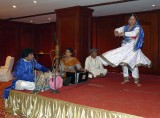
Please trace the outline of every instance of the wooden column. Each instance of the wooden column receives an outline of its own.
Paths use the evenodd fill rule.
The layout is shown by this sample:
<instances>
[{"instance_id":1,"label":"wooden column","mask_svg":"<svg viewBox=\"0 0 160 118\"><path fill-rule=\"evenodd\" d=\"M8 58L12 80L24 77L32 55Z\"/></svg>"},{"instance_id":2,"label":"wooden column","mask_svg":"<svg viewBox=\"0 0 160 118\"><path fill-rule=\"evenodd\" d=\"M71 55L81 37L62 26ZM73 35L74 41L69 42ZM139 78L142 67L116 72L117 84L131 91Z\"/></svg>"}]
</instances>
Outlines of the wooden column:
<instances>
[{"instance_id":1,"label":"wooden column","mask_svg":"<svg viewBox=\"0 0 160 118\"><path fill-rule=\"evenodd\" d=\"M85 7L77 6L75 7L73 7L61 9L56 10L56 25L57 37L59 41L61 53L64 54L65 49L69 47L73 48L74 50L74 56L78 58L82 64L83 65L87 56L88 56L90 47L91 33L91 24L92 14L93 10Z\"/></svg>"},{"instance_id":2,"label":"wooden column","mask_svg":"<svg viewBox=\"0 0 160 118\"><path fill-rule=\"evenodd\" d=\"M159 54L158 59L159 64L157 65L160 65L160 33L159 33L158 34L159 39L158 39L159 41L158 50L159 48L158 52L158 56ZM158 31L158 32L160 32L160 9L159 11L158 24L159 24ZM159 70L158 74L159 73L158 75L160 75L160 66L157 67L159 67L158 71Z\"/></svg>"}]
</instances>

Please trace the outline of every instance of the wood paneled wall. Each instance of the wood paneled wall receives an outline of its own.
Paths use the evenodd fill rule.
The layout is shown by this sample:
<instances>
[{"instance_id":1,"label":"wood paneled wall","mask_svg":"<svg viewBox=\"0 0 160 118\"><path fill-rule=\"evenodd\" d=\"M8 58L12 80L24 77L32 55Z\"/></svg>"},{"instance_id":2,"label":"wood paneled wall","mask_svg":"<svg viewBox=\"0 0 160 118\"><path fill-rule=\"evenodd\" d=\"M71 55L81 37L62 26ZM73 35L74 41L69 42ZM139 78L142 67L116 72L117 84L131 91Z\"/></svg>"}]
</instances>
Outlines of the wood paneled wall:
<instances>
[{"instance_id":1,"label":"wood paneled wall","mask_svg":"<svg viewBox=\"0 0 160 118\"><path fill-rule=\"evenodd\" d=\"M20 57L20 51L22 48L29 47L33 48L33 42L32 44L33 36L33 32L34 34L32 26L33 25L20 23L11 22L7 22L1 21L0 24L0 65L4 65L6 56L10 55L15 57L16 59Z\"/></svg>"},{"instance_id":2,"label":"wood paneled wall","mask_svg":"<svg viewBox=\"0 0 160 118\"><path fill-rule=\"evenodd\" d=\"M0 64L1 66L4 65L6 56L10 55L15 57L15 61L17 61L20 57L20 53L22 49L27 47L31 48L37 53L41 51L49 53L49 51L53 49L53 39L54 27L55 23L52 23L40 25L35 25L31 24L23 23L12 22L0 21ZM50 67L51 65L50 59L49 55L41 55L41 59L43 60L38 60L43 64Z\"/></svg>"},{"instance_id":3,"label":"wood paneled wall","mask_svg":"<svg viewBox=\"0 0 160 118\"><path fill-rule=\"evenodd\" d=\"M92 18L92 31L86 27L90 27L91 17L88 17L86 11L81 11L84 15L78 15L78 17L76 13L70 13L70 11L66 11L69 12L65 14L60 12L59 16L62 19L57 19L57 27L60 43L62 52L64 52L65 48L69 47L73 47L75 51L75 56L84 64L85 59L88 55L88 51L90 47L94 47L98 49L100 54L118 47L121 45L121 38L114 37L113 32L115 28L125 25L128 21L128 14L123 14L110 16L96 17ZM55 23L51 23L39 25L35 25L22 23L0 21L0 65L3 65L5 60L6 56L9 55L16 57L16 61L20 56L20 51L26 47L30 47L34 49L37 54L41 51L48 54L50 50L54 49L54 41ZM140 73L158 75L160 75L160 11L159 10L155 11L152 11L136 13L143 28L145 33L145 40L144 45L142 49L143 53L152 61L152 66L150 69L145 67L140 67ZM39 62L49 67L51 66L49 55L40 55ZM108 66L107 69L111 72L120 72L122 71L120 67L114 68ZM88 35L88 34L92 33L92 36Z\"/></svg>"},{"instance_id":4,"label":"wood paneled wall","mask_svg":"<svg viewBox=\"0 0 160 118\"><path fill-rule=\"evenodd\" d=\"M54 39L55 41L54 37L55 39L54 33L55 35L55 29L54 29L56 24L54 23L49 23L47 24L35 25L34 28L35 30L33 43L34 45L34 49L36 53L35 56L39 62L48 67L51 67L51 63L52 65L51 61L50 54L49 54L51 50L54 50L54 42L55 44ZM42 53L42 52L45 54L36 54L38 53Z\"/></svg>"},{"instance_id":5,"label":"wood paneled wall","mask_svg":"<svg viewBox=\"0 0 160 118\"><path fill-rule=\"evenodd\" d=\"M152 61L152 66L150 69L145 67L140 67L140 73L158 75L160 75L160 31L160 13L157 9L157 11L152 11L137 13L135 14L138 16L140 23L142 26L144 30L145 34L145 39L144 45L142 49L143 53ZM129 14L123 14L119 15L115 15L111 16L99 17L93 18L93 22L92 24L93 28L92 33L92 47L94 47L98 48L99 52L99 54L101 54L112 49L119 47L121 44L121 38L115 38L113 32L115 28L125 25L126 23L127 25ZM122 71L120 67L114 68L107 66L109 67L106 67L109 71L118 72Z\"/></svg>"},{"instance_id":6,"label":"wood paneled wall","mask_svg":"<svg viewBox=\"0 0 160 118\"><path fill-rule=\"evenodd\" d=\"M74 52L74 56L78 58L82 64L83 66L85 61L85 60L89 53L90 44L91 36L91 24L92 14L93 10L85 7L76 6L76 7L67 8L63 9L56 10L56 16L57 20L56 24L58 39L60 43L61 52L64 54L66 48L73 48Z\"/></svg>"},{"instance_id":7,"label":"wood paneled wall","mask_svg":"<svg viewBox=\"0 0 160 118\"><path fill-rule=\"evenodd\" d=\"M139 13L137 14L140 20L140 22L144 30L145 36L144 42L145 41L142 49L143 53L152 61L152 67L151 69L142 67L140 68L140 72L142 73L149 74L153 74L157 75L160 74L158 71L159 71L159 64L158 66L160 59L158 56L158 51L160 47L159 42L159 34L160 36L159 32L158 23L159 25L158 18L158 12L146 12L142 13Z\"/></svg>"}]
</instances>

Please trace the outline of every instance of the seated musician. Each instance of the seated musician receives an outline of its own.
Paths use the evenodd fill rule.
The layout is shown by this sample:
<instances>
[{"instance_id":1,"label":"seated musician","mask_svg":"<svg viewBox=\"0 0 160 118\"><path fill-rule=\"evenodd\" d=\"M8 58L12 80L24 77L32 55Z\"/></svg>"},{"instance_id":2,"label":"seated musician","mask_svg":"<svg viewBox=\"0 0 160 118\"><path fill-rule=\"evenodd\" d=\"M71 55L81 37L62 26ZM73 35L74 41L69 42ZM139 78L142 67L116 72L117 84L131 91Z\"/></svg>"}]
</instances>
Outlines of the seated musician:
<instances>
[{"instance_id":1,"label":"seated musician","mask_svg":"<svg viewBox=\"0 0 160 118\"><path fill-rule=\"evenodd\" d=\"M89 78L98 77L102 77L106 75L107 73L107 69L104 69L103 65L102 64L99 56L97 56L98 51L96 51L98 50L94 48L90 50L90 56L87 57L85 63L85 70L89 71L90 75L89 73Z\"/></svg>"},{"instance_id":2,"label":"seated musician","mask_svg":"<svg viewBox=\"0 0 160 118\"><path fill-rule=\"evenodd\" d=\"M49 71L48 68L45 67L41 65L35 61L34 62L34 57L33 50L28 48L27 48L23 50L22 49L21 57L19 61L17 62L13 72L14 76L17 79L13 80L15 81L15 89L20 90L34 90L35 86L34 82L35 76L34 69L38 70L36 71L36 75L40 74L40 73Z\"/></svg>"},{"instance_id":3,"label":"seated musician","mask_svg":"<svg viewBox=\"0 0 160 118\"><path fill-rule=\"evenodd\" d=\"M77 71L78 70L82 70L82 67L80 63L77 58L73 57L73 49L71 48L67 48L65 52L65 58L62 58L60 61L60 66L61 64L60 68L61 66L62 76L65 77L66 77L66 72L73 72L73 73Z\"/></svg>"},{"instance_id":4,"label":"seated musician","mask_svg":"<svg viewBox=\"0 0 160 118\"><path fill-rule=\"evenodd\" d=\"M9 87L5 89L4 93L4 97L7 98L10 90L12 89L21 90L33 90L35 89L35 85L34 81L35 77L34 69L38 70L36 71L36 75L38 75L42 73L42 72L46 72L50 70L49 69L41 65L35 61L34 62L34 57L33 50L28 48L26 48L22 50L21 57L17 63L16 63L13 74L15 78L12 82L12 85Z\"/></svg>"}]
</instances>

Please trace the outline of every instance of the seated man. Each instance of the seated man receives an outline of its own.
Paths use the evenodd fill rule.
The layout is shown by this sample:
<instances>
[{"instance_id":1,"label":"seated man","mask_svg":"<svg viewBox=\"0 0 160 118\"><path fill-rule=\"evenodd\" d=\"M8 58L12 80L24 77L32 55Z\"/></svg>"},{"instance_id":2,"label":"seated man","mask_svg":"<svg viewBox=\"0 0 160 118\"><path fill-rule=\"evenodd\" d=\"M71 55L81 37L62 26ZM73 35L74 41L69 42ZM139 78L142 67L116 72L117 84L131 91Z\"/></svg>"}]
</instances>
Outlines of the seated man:
<instances>
[{"instance_id":1,"label":"seated man","mask_svg":"<svg viewBox=\"0 0 160 118\"><path fill-rule=\"evenodd\" d=\"M41 65L34 60L33 50L28 48L26 48L22 50L21 57L17 63L16 63L13 74L15 78L12 82L12 85L9 87L5 89L4 93L4 97L7 98L9 94L9 92L11 89L22 90L33 90L35 89L35 85L34 81L35 77L35 74L37 75L41 74L39 73L50 71L47 68ZM36 73L34 71L35 68L37 70Z\"/></svg>"},{"instance_id":2,"label":"seated man","mask_svg":"<svg viewBox=\"0 0 160 118\"><path fill-rule=\"evenodd\" d=\"M33 50L28 48L27 48L23 50L21 56L20 60L17 62L13 72L14 76L17 79L13 80L15 81L15 89L20 90L34 90L35 86L34 82L35 76L34 69L39 70L37 71L36 72L37 75L43 72L47 72L48 70L47 68L41 65L34 60Z\"/></svg>"},{"instance_id":3,"label":"seated man","mask_svg":"<svg viewBox=\"0 0 160 118\"><path fill-rule=\"evenodd\" d=\"M99 56L97 56L97 49L94 48L90 50L90 54L92 54L90 56L86 58L85 65L85 70L89 71L90 72L89 77L89 78L98 77L102 77L106 75L107 71L107 69L104 69L104 68L102 64Z\"/></svg>"}]
</instances>

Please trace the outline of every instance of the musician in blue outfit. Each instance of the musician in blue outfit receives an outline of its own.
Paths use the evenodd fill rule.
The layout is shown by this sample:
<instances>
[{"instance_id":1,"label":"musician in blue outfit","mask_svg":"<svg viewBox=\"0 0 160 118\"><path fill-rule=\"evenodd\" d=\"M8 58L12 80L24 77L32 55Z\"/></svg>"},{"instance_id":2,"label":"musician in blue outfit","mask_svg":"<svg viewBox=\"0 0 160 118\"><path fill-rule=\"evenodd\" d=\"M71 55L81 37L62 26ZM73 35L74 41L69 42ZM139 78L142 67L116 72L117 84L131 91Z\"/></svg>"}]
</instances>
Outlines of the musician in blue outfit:
<instances>
[{"instance_id":1,"label":"musician in blue outfit","mask_svg":"<svg viewBox=\"0 0 160 118\"><path fill-rule=\"evenodd\" d=\"M123 37L122 46L120 47L104 53L100 56L101 58L102 63L107 66L107 65L111 65L113 67L122 66L123 72L124 81L120 84L124 84L129 82L129 72L128 74L129 69L130 69L132 73L132 77L134 78L134 81L137 86L141 86L140 82L139 81L139 74L138 67L141 66L145 66L150 67L151 65L151 61L142 53L141 49L143 45L144 39L144 34L143 30L138 21L137 15L133 14L129 16L128 25L123 26L119 28L116 28L114 32L115 36Z\"/></svg>"},{"instance_id":2,"label":"musician in blue outfit","mask_svg":"<svg viewBox=\"0 0 160 118\"><path fill-rule=\"evenodd\" d=\"M14 70L13 74L15 79L12 81L12 85L9 87L5 89L4 94L4 98L8 98L9 92L11 89L22 90L34 90L35 88L35 84L34 82L36 75L42 74L40 73L49 71L49 69L41 65L35 61L34 57L33 50L29 48L26 48L22 50L21 57L16 64ZM36 70L38 71L33 71Z\"/></svg>"}]
</instances>

